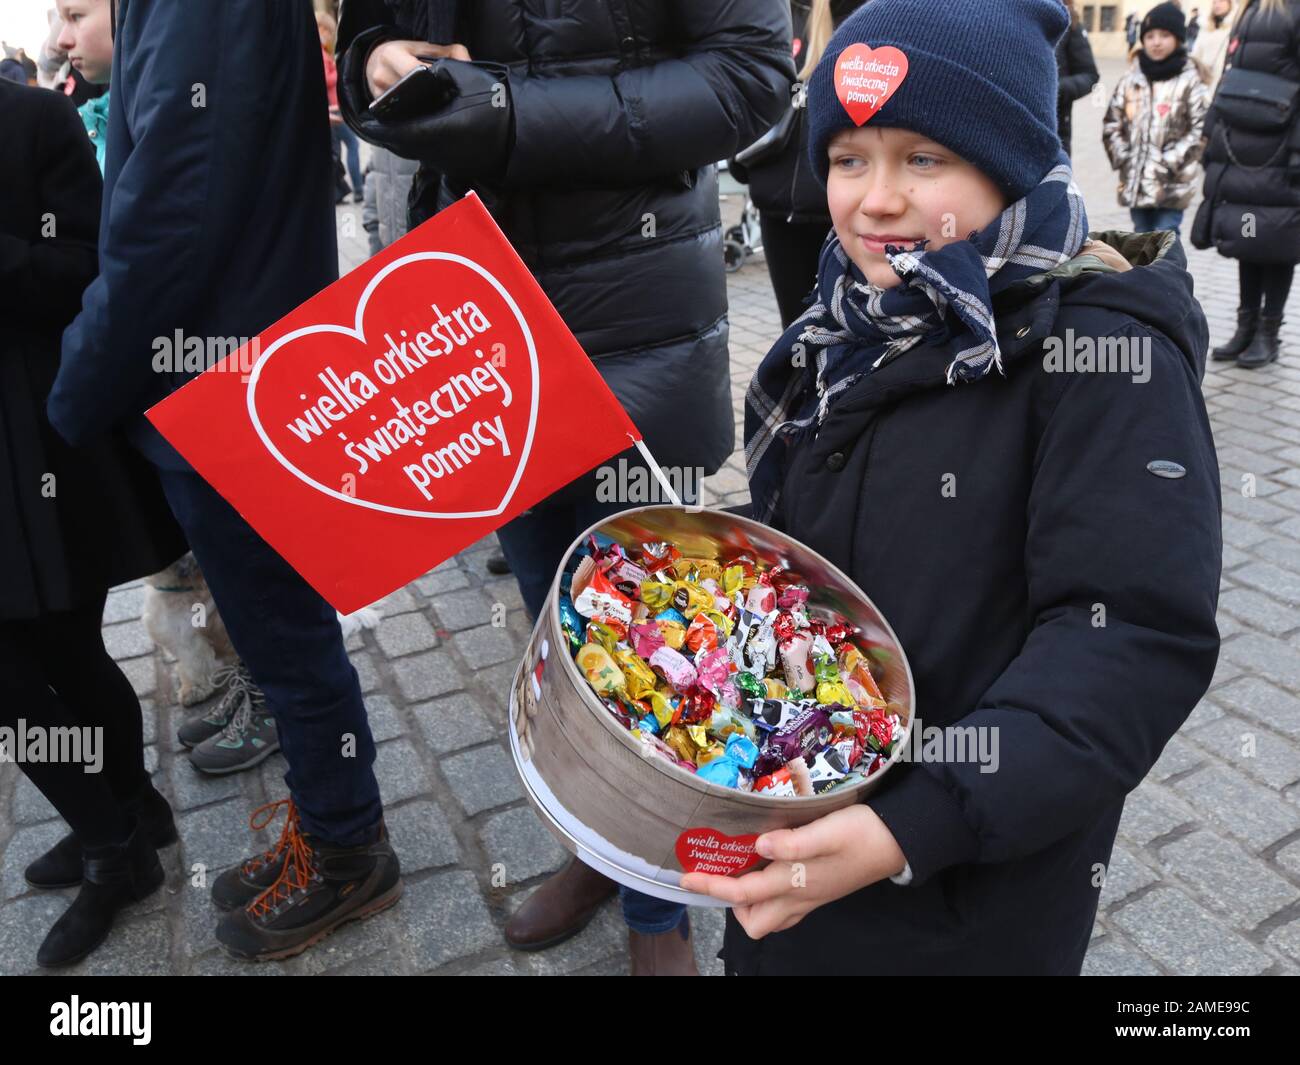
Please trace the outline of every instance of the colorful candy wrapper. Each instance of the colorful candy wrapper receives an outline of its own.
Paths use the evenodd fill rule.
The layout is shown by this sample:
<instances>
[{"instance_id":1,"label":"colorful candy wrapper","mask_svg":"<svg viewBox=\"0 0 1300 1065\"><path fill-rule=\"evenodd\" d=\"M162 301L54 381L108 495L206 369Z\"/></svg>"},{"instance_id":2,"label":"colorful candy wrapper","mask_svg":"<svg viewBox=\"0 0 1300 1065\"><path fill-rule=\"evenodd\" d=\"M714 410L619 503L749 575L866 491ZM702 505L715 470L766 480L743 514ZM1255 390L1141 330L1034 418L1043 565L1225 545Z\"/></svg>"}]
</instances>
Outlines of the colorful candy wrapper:
<instances>
[{"instance_id":1,"label":"colorful candy wrapper","mask_svg":"<svg viewBox=\"0 0 1300 1065\"><path fill-rule=\"evenodd\" d=\"M648 660L655 650L667 644L657 622L651 622L634 623L631 628L629 637L633 650L642 658Z\"/></svg>"},{"instance_id":2,"label":"colorful candy wrapper","mask_svg":"<svg viewBox=\"0 0 1300 1065\"><path fill-rule=\"evenodd\" d=\"M806 632L797 632L780 642L780 654L786 682L792 690L802 693L813 692L817 681L808 666L808 657L811 646L811 640Z\"/></svg>"},{"instance_id":3,"label":"colorful candy wrapper","mask_svg":"<svg viewBox=\"0 0 1300 1065\"><path fill-rule=\"evenodd\" d=\"M625 681L622 673L609 653L598 644L589 643L582 646L575 657L576 664L594 690L601 694L611 694L623 690Z\"/></svg>"},{"instance_id":4,"label":"colorful candy wrapper","mask_svg":"<svg viewBox=\"0 0 1300 1065\"><path fill-rule=\"evenodd\" d=\"M672 567L680 555L680 551L675 545L662 541L646 542L641 545L641 565L649 573L653 574Z\"/></svg>"},{"instance_id":5,"label":"colorful candy wrapper","mask_svg":"<svg viewBox=\"0 0 1300 1065\"><path fill-rule=\"evenodd\" d=\"M630 698L636 700L647 698L651 692L655 691L657 679L653 670L634 650L624 648L614 652L614 660L620 668L625 679L624 690Z\"/></svg>"},{"instance_id":6,"label":"colorful candy wrapper","mask_svg":"<svg viewBox=\"0 0 1300 1065\"><path fill-rule=\"evenodd\" d=\"M823 707L810 707L773 733L761 753L756 771L762 774L767 774L795 757L810 758L829 744L832 737L832 730L829 713Z\"/></svg>"},{"instance_id":7,"label":"colorful candy wrapper","mask_svg":"<svg viewBox=\"0 0 1300 1065\"><path fill-rule=\"evenodd\" d=\"M772 773L761 776L755 781L753 791L759 793L772 797L795 797L795 792L789 768L783 766Z\"/></svg>"},{"instance_id":8,"label":"colorful candy wrapper","mask_svg":"<svg viewBox=\"0 0 1300 1065\"><path fill-rule=\"evenodd\" d=\"M667 681L670 686L678 692L684 693L695 685L697 678L696 667L680 653L667 646L656 649L649 661L653 670Z\"/></svg>"},{"instance_id":9,"label":"colorful candy wrapper","mask_svg":"<svg viewBox=\"0 0 1300 1065\"><path fill-rule=\"evenodd\" d=\"M588 583L581 585L579 578L582 574L581 565L574 579L574 606L579 613L588 618L600 615L607 615L620 621L625 625L630 625L632 617L631 601L616 589L603 573L597 571L591 575Z\"/></svg>"},{"instance_id":10,"label":"colorful candy wrapper","mask_svg":"<svg viewBox=\"0 0 1300 1065\"><path fill-rule=\"evenodd\" d=\"M574 607L571 599L567 596L561 596L559 600L559 611L561 628L571 646L571 651L576 651L584 643L585 624L584 620Z\"/></svg>"},{"instance_id":11,"label":"colorful candy wrapper","mask_svg":"<svg viewBox=\"0 0 1300 1065\"><path fill-rule=\"evenodd\" d=\"M639 589L641 601L649 608L652 613L656 613L670 606L675 590L674 584L656 579L650 579L642 582Z\"/></svg>"},{"instance_id":12,"label":"colorful candy wrapper","mask_svg":"<svg viewBox=\"0 0 1300 1065\"><path fill-rule=\"evenodd\" d=\"M849 768L841 753L834 745L817 754L808 768L813 792L823 792L847 775Z\"/></svg>"},{"instance_id":13,"label":"colorful candy wrapper","mask_svg":"<svg viewBox=\"0 0 1300 1065\"><path fill-rule=\"evenodd\" d=\"M702 612L697 614L687 629L683 645L693 653L703 650L713 650L718 648L719 638L718 626L707 613Z\"/></svg>"}]
</instances>

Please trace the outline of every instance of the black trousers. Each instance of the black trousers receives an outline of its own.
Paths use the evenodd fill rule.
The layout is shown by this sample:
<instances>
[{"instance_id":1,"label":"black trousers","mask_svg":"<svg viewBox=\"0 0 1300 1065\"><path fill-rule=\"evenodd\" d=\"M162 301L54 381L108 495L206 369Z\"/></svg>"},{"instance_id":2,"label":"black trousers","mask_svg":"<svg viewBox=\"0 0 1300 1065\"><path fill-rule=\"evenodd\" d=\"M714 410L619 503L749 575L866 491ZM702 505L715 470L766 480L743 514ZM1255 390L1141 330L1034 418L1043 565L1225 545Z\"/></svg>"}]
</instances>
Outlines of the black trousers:
<instances>
[{"instance_id":1,"label":"black trousers","mask_svg":"<svg viewBox=\"0 0 1300 1065\"><path fill-rule=\"evenodd\" d=\"M1281 317L1290 292L1295 270L1294 264L1267 264L1239 261L1240 304L1243 308L1257 310L1261 308L1265 317Z\"/></svg>"},{"instance_id":2,"label":"black trousers","mask_svg":"<svg viewBox=\"0 0 1300 1065\"><path fill-rule=\"evenodd\" d=\"M34 620L0 621L0 726L18 730L20 719L27 729L101 729L100 772L86 772L88 762L20 761L21 769L63 817L85 846L104 846L124 841L132 826L123 804L139 796L148 782L143 759L143 732L140 703L130 683L105 649L100 628L105 600L103 593L95 601L75 611L49 614Z\"/></svg>"},{"instance_id":3,"label":"black trousers","mask_svg":"<svg viewBox=\"0 0 1300 1065\"><path fill-rule=\"evenodd\" d=\"M805 299L816 285L819 254L830 228L829 220L823 223L788 222L776 215L760 213L760 224L764 253L772 285L775 293L784 330L806 310Z\"/></svg>"}]
</instances>

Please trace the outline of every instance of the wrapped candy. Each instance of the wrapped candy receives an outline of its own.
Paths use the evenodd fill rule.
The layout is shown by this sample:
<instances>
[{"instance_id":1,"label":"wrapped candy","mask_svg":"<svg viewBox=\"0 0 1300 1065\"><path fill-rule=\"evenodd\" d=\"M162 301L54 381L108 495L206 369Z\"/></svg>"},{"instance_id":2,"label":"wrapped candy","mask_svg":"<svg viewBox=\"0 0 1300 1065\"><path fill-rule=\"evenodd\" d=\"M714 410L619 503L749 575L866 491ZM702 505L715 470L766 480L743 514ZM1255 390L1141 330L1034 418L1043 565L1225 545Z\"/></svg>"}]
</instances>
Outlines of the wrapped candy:
<instances>
[{"instance_id":1,"label":"wrapped candy","mask_svg":"<svg viewBox=\"0 0 1300 1065\"><path fill-rule=\"evenodd\" d=\"M625 681L621 671L608 651L598 644L589 643L582 646L575 657L576 664L594 690L601 694L610 694L623 690Z\"/></svg>"},{"instance_id":2,"label":"wrapped candy","mask_svg":"<svg viewBox=\"0 0 1300 1065\"><path fill-rule=\"evenodd\" d=\"M589 537L561 575L560 624L578 667L607 711L647 747L648 752L711 783L770 796L809 796L862 781L888 763L901 736L906 708L884 701L869 658L855 642L858 631L840 617L809 616L810 590L802 578L779 567L764 568L751 554L740 553L720 561L660 540L624 546L604 537ZM869 645L872 656L884 657L888 649Z\"/></svg>"},{"instance_id":3,"label":"wrapped candy","mask_svg":"<svg viewBox=\"0 0 1300 1065\"><path fill-rule=\"evenodd\" d=\"M697 677L696 668L681 653L665 645L654 652L649 661L650 666L660 676L677 692L686 692L695 685Z\"/></svg>"}]
</instances>

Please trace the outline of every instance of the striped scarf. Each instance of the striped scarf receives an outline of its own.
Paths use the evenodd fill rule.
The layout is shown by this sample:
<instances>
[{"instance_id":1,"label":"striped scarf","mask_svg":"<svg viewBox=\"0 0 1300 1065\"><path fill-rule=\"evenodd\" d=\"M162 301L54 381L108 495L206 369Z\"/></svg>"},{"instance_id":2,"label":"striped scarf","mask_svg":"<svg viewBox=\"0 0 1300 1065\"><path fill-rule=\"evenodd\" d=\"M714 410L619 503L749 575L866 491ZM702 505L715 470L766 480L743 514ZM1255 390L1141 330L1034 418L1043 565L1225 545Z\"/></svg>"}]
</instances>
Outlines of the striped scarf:
<instances>
[{"instance_id":1,"label":"striped scarf","mask_svg":"<svg viewBox=\"0 0 1300 1065\"><path fill-rule=\"evenodd\" d=\"M745 456L755 519L770 522L777 508L787 455L793 445L813 438L836 400L867 374L923 342L949 343L957 353L946 370L947 384L978 380L995 368L1003 372L992 307L993 296L1014 284L1073 259L1088 236L1086 210L1065 154L1025 198L1014 203L985 228L934 251L926 251L923 242L911 250L889 249L886 257L903 284L885 290L865 280L832 231L821 253L815 302L781 337L758 367L746 395Z\"/></svg>"}]
</instances>

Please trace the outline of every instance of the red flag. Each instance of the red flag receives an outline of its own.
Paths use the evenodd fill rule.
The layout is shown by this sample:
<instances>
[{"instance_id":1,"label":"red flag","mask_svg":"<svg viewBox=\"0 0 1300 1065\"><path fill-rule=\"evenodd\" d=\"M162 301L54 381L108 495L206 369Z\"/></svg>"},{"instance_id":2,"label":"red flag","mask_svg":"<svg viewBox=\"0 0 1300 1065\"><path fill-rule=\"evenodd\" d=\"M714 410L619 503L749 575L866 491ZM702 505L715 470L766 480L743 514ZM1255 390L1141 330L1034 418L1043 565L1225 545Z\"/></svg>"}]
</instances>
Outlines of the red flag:
<instances>
[{"instance_id":1,"label":"red flag","mask_svg":"<svg viewBox=\"0 0 1300 1065\"><path fill-rule=\"evenodd\" d=\"M254 339L151 409L147 416L179 452L334 608L347 613L389 594L641 438L640 434L478 198L470 194L318 294Z\"/></svg>"}]
</instances>

